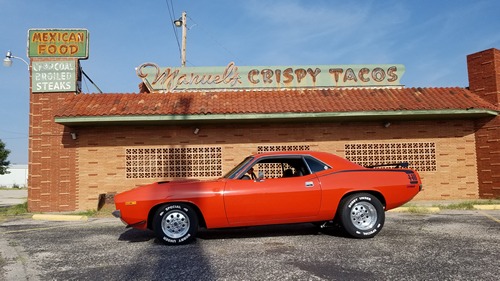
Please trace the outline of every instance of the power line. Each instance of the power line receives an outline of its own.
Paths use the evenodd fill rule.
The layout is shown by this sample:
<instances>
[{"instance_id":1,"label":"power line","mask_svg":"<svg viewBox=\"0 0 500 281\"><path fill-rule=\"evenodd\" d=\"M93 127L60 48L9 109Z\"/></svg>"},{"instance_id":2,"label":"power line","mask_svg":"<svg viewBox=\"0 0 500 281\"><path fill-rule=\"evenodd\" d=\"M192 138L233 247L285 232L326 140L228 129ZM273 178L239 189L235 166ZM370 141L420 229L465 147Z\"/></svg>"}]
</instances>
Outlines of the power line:
<instances>
[{"instance_id":1,"label":"power line","mask_svg":"<svg viewBox=\"0 0 500 281\"><path fill-rule=\"evenodd\" d=\"M195 25L199 26L206 35L208 35L209 39L211 39L214 43L220 47L225 51L232 57L235 58L232 60L236 61L239 61L239 58L232 52L216 39L215 38L212 33L207 30L203 28L203 26L199 24L189 16L188 17Z\"/></svg>"},{"instance_id":2,"label":"power line","mask_svg":"<svg viewBox=\"0 0 500 281\"><path fill-rule=\"evenodd\" d=\"M83 84L85 85L86 91L88 94L90 92L87 82L85 79L82 79ZM82 90L81 88L80 90Z\"/></svg>"},{"instance_id":3,"label":"power line","mask_svg":"<svg viewBox=\"0 0 500 281\"><path fill-rule=\"evenodd\" d=\"M18 132L12 131L1 129L0 130L1 131L7 133L16 134L23 135L27 135L27 133Z\"/></svg>"},{"instance_id":4,"label":"power line","mask_svg":"<svg viewBox=\"0 0 500 281\"><path fill-rule=\"evenodd\" d=\"M14 137L6 138L2 138L2 140L6 140L21 139L28 139L28 136L27 135L23 137Z\"/></svg>"},{"instance_id":5,"label":"power line","mask_svg":"<svg viewBox=\"0 0 500 281\"><path fill-rule=\"evenodd\" d=\"M101 90L92 80L83 70L83 68L80 68L81 72L85 78L87 78L92 85L94 85L94 86L99 92L100 93L102 94L103 92Z\"/></svg>"},{"instance_id":6,"label":"power line","mask_svg":"<svg viewBox=\"0 0 500 281\"><path fill-rule=\"evenodd\" d=\"M172 0L165 0L167 7L171 25L177 44L179 52L179 55L182 61L182 53L181 46L176 26L174 25L175 17L175 13ZM208 38L221 48L233 58L232 60L235 61L239 61L240 59L230 50L226 47L220 42L218 41L212 33L205 29L199 24L191 17L187 16L194 24L193 26L195 25L199 26L202 30L208 37ZM193 63L188 60L185 61L191 65L191 66L195 66Z\"/></svg>"},{"instance_id":7,"label":"power line","mask_svg":"<svg viewBox=\"0 0 500 281\"><path fill-rule=\"evenodd\" d=\"M170 0L170 5L172 8L172 16L176 17L175 16L175 10L173 4L173 0Z\"/></svg>"},{"instance_id":8,"label":"power line","mask_svg":"<svg viewBox=\"0 0 500 281\"><path fill-rule=\"evenodd\" d=\"M181 58L182 54L181 48L176 28L174 24L174 19L175 17L173 4L172 0L170 0L170 6L169 4L169 0L165 0L168 10L170 19L170 23L172 27L173 32L176 39L177 44L179 52L179 55Z\"/></svg>"}]
</instances>

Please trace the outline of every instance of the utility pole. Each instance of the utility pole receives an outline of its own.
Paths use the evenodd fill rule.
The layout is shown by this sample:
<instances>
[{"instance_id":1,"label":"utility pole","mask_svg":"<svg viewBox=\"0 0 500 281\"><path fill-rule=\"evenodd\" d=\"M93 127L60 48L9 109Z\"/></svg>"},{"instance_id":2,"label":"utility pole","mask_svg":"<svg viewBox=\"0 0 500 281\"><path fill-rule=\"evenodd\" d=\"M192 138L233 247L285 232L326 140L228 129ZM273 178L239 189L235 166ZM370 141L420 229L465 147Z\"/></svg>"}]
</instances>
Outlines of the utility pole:
<instances>
[{"instance_id":1,"label":"utility pole","mask_svg":"<svg viewBox=\"0 0 500 281\"><path fill-rule=\"evenodd\" d=\"M176 27L182 27L182 38L181 57L181 63L182 67L185 67L186 63L186 47L187 27L187 18L185 10L182 14L181 18L178 19L173 22Z\"/></svg>"},{"instance_id":2,"label":"utility pole","mask_svg":"<svg viewBox=\"0 0 500 281\"><path fill-rule=\"evenodd\" d=\"M182 52L181 59L181 63L182 67L185 67L186 63L186 46L187 28L186 18L186 14L185 10L182 14L182 49L181 54Z\"/></svg>"}]
</instances>

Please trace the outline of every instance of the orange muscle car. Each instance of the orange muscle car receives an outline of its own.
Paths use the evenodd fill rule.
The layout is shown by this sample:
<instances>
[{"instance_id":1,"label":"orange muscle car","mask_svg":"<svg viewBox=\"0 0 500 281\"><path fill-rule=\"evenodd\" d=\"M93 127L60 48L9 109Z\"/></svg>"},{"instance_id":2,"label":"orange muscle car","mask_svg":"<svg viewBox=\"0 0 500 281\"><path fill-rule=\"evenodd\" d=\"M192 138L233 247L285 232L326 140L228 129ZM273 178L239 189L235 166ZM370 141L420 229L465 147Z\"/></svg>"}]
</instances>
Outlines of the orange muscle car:
<instances>
[{"instance_id":1,"label":"orange muscle car","mask_svg":"<svg viewBox=\"0 0 500 281\"><path fill-rule=\"evenodd\" d=\"M385 219L385 211L399 206L411 200L422 188L420 177L416 171L407 168L407 164L394 168L366 168L330 153L306 151L299 152L275 152L253 155L246 158L222 178L208 181L191 180L159 182L135 188L116 195L114 199L117 210L112 213L130 227L153 230L161 241L169 245L189 243L195 239L198 228L203 227L208 229L248 226L312 222L321 227L334 223L340 224L348 235L358 238L372 238L382 229Z\"/></svg>"}]
</instances>

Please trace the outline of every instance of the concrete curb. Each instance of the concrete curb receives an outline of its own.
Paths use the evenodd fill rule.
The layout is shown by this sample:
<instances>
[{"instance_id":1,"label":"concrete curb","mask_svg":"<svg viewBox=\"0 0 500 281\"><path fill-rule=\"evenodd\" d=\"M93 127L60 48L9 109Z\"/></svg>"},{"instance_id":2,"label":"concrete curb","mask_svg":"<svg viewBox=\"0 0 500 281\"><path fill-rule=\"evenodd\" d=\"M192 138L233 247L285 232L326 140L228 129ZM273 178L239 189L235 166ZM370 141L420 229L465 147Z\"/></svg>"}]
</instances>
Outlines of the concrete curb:
<instances>
[{"instance_id":1,"label":"concrete curb","mask_svg":"<svg viewBox=\"0 0 500 281\"><path fill-rule=\"evenodd\" d=\"M392 209L387 212L399 212L397 213L405 212L409 212L413 210L421 210L426 212L435 213L440 211L440 208L438 207L422 207L416 206L414 207L400 207L393 209Z\"/></svg>"},{"instance_id":2,"label":"concrete curb","mask_svg":"<svg viewBox=\"0 0 500 281\"><path fill-rule=\"evenodd\" d=\"M481 210L500 210L500 205L473 205L474 209Z\"/></svg>"},{"instance_id":3,"label":"concrete curb","mask_svg":"<svg viewBox=\"0 0 500 281\"><path fill-rule=\"evenodd\" d=\"M33 215L32 219L36 220L53 221L88 221L88 217L86 216L72 215L63 215L43 214L36 214L34 215Z\"/></svg>"}]
</instances>

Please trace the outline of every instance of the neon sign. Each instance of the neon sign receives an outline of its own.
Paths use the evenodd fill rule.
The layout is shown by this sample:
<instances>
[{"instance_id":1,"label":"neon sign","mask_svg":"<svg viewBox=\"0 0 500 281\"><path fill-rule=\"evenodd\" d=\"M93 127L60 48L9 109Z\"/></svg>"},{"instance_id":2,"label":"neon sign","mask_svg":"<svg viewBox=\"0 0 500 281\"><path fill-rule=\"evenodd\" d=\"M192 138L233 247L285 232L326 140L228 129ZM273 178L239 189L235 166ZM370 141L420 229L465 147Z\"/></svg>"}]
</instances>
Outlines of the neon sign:
<instances>
[{"instance_id":1,"label":"neon sign","mask_svg":"<svg viewBox=\"0 0 500 281\"><path fill-rule=\"evenodd\" d=\"M140 77L151 92L172 92L190 90L252 89L264 88L275 89L298 88L320 88L343 87L374 87L401 86L400 81L405 69L403 65L332 65L310 66L250 66L238 67L232 62L225 67L194 67L162 68L153 63L144 63L136 69L136 74Z\"/></svg>"},{"instance_id":2,"label":"neon sign","mask_svg":"<svg viewBox=\"0 0 500 281\"><path fill-rule=\"evenodd\" d=\"M88 31L85 29L30 29L28 32L28 57L32 58L35 57L67 57L84 59L88 58L88 46L89 40Z\"/></svg>"}]
</instances>

